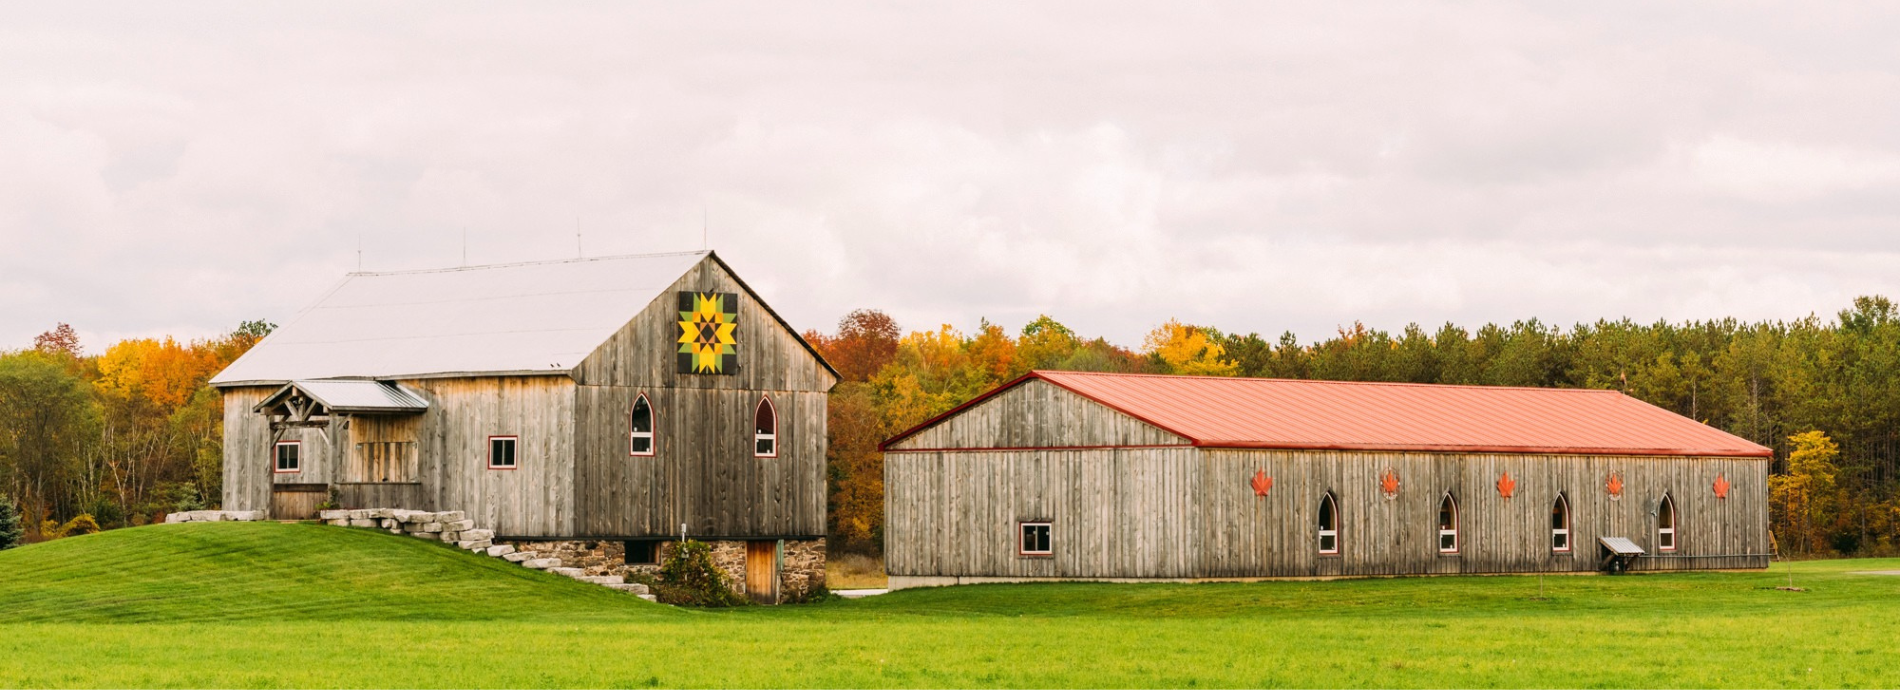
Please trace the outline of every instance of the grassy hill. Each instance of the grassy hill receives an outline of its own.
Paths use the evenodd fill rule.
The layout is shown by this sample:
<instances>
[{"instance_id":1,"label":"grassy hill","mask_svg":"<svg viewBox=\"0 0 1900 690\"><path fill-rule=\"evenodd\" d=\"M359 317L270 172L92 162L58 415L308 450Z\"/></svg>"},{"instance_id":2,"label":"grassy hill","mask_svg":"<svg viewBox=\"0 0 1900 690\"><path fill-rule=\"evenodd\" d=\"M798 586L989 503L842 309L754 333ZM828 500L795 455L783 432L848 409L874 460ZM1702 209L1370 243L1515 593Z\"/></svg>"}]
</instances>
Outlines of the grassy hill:
<instances>
[{"instance_id":1,"label":"grassy hill","mask_svg":"<svg viewBox=\"0 0 1900 690\"><path fill-rule=\"evenodd\" d=\"M614 620L673 614L675 609L650 604L625 594L456 549L451 546L370 530L333 528L311 524L245 523L190 523L115 530L0 552L0 622L110 622L448 620L519 620L525 616Z\"/></svg>"},{"instance_id":2,"label":"grassy hill","mask_svg":"<svg viewBox=\"0 0 1900 690\"><path fill-rule=\"evenodd\" d=\"M1781 563L1768 572L1546 578L1541 598L1536 577L1473 577L1174 585L1049 584L977 586L907 591L860 601L716 611L676 609L407 537L311 525L217 523L134 528L0 552L0 686L385 687L646 687L657 686L990 687L1473 686L1496 687L1889 687L1900 670L1900 578L1856 573L1900 569L1900 560ZM1805 592L1777 591L1790 572Z\"/></svg>"}]
</instances>

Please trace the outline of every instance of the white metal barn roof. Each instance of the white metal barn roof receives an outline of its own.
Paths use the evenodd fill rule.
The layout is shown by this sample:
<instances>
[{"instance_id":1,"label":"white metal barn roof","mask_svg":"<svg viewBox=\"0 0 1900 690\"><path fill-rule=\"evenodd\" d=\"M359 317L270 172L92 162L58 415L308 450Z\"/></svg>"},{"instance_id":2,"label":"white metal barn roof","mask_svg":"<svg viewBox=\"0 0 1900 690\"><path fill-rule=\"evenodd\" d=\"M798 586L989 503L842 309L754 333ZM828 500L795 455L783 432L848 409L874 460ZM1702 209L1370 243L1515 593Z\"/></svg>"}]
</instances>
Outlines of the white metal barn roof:
<instances>
[{"instance_id":1,"label":"white metal barn roof","mask_svg":"<svg viewBox=\"0 0 1900 690\"><path fill-rule=\"evenodd\" d=\"M417 271L351 274L319 301L282 326L210 381L215 386L276 383L305 379L418 377L469 374L556 374L570 371L710 252L686 252Z\"/></svg>"}]
</instances>

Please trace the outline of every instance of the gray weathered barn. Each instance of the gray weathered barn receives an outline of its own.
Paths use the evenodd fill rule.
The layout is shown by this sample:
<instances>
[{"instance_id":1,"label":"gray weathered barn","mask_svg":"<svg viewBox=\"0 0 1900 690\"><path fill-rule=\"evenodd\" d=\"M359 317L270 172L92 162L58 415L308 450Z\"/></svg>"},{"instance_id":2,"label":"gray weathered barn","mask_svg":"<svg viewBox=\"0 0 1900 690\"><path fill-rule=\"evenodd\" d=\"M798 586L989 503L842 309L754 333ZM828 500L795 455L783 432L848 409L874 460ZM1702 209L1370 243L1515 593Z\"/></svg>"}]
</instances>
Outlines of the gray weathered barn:
<instances>
[{"instance_id":1,"label":"gray weathered barn","mask_svg":"<svg viewBox=\"0 0 1900 690\"><path fill-rule=\"evenodd\" d=\"M1034 372L890 439L885 445L887 567L893 587L1039 579L1176 580L1424 574L1589 571L1626 565L1638 569L1763 568L1770 555L1767 495L1770 450L1613 391ZM1633 562L1609 558L1607 543L1646 551Z\"/></svg>"},{"instance_id":2,"label":"gray weathered barn","mask_svg":"<svg viewBox=\"0 0 1900 690\"><path fill-rule=\"evenodd\" d=\"M226 401L224 508L268 511L274 519L308 518L332 495L341 507L460 511L501 540L560 542L592 569L613 572L650 563L680 534L715 543L725 561L743 561L755 597L774 598L785 576L797 590L822 583L825 518L826 399L837 373L719 258L708 251L401 272L354 273L212 380ZM771 578L763 568L792 560L809 565L815 553L817 568Z\"/></svg>"}]
</instances>

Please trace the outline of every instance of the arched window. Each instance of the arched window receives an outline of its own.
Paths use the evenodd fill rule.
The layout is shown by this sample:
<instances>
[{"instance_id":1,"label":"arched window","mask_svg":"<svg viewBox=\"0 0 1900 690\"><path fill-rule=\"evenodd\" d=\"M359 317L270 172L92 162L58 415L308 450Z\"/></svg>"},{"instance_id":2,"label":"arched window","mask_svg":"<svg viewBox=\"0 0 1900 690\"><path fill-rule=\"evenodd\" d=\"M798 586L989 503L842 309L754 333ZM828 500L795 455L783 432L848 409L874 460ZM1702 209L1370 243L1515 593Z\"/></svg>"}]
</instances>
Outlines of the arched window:
<instances>
[{"instance_id":1,"label":"arched window","mask_svg":"<svg viewBox=\"0 0 1900 690\"><path fill-rule=\"evenodd\" d=\"M1566 497L1560 493L1553 504L1551 515L1551 547L1553 552L1571 552L1570 517L1570 509Z\"/></svg>"},{"instance_id":2,"label":"arched window","mask_svg":"<svg viewBox=\"0 0 1900 690\"><path fill-rule=\"evenodd\" d=\"M1438 544L1440 553L1457 553L1459 549L1459 533L1458 529L1459 521L1458 509L1454 498L1450 493L1446 493L1441 500L1438 518Z\"/></svg>"},{"instance_id":3,"label":"arched window","mask_svg":"<svg viewBox=\"0 0 1900 690\"><path fill-rule=\"evenodd\" d=\"M1657 547L1659 551L1674 551L1677 545L1676 538L1676 529L1677 517L1673 499L1667 494L1663 495L1657 513Z\"/></svg>"},{"instance_id":4,"label":"arched window","mask_svg":"<svg viewBox=\"0 0 1900 690\"><path fill-rule=\"evenodd\" d=\"M762 398L755 411L755 457L777 457L776 437L777 421L776 411L770 399Z\"/></svg>"},{"instance_id":5,"label":"arched window","mask_svg":"<svg viewBox=\"0 0 1900 690\"><path fill-rule=\"evenodd\" d=\"M655 441L654 434L655 422L653 410L648 399L644 394L640 394L635 400L630 413L630 456L651 456L655 454Z\"/></svg>"},{"instance_id":6,"label":"arched window","mask_svg":"<svg viewBox=\"0 0 1900 690\"><path fill-rule=\"evenodd\" d=\"M1319 507L1318 520L1318 538L1319 554L1339 554L1338 524L1339 520L1337 505L1333 496L1330 492L1323 496Z\"/></svg>"}]
</instances>

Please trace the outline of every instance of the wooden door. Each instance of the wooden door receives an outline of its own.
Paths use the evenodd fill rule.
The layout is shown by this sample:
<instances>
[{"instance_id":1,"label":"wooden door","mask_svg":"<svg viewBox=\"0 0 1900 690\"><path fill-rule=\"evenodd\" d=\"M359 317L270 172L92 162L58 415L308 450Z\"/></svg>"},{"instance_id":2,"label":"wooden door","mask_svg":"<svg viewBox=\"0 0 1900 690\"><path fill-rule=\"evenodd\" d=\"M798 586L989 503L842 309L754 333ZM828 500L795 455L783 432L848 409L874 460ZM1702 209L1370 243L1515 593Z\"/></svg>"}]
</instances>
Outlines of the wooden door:
<instances>
[{"instance_id":1,"label":"wooden door","mask_svg":"<svg viewBox=\"0 0 1900 690\"><path fill-rule=\"evenodd\" d=\"M747 541L745 573L747 595L754 601L767 604L776 603L778 575L777 541Z\"/></svg>"},{"instance_id":2,"label":"wooden door","mask_svg":"<svg viewBox=\"0 0 1900 690\"><path fill-rule=\"evenodd\" d=\"M322 484L278 484L273 487L269 516L272 520L304 520L315 519L318 513L317 506L328 498L327 486Z\"/></svg>"}]
</instances>

